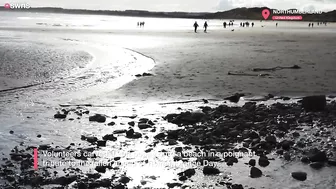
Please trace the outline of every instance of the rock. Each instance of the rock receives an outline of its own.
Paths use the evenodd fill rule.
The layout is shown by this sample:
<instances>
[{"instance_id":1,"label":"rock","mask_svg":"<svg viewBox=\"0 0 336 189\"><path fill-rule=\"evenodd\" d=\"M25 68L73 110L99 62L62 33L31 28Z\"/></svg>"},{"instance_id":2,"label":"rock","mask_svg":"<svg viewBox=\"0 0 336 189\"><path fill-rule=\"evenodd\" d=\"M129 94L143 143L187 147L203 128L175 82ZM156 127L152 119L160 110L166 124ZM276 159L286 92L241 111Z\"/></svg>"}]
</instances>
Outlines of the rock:
<instances>
[{"instance_id":1,"label":"rock","mask_svg":"<svg viewBox=\"0 0 336 189\"><path fill-rule=\"evenodd\" d=\"M161 133L157 134L155 137L154 135L154 139L159 140L161 140L165 138L166 136L166 134L164 133Z\"/></svg>"},{"instance_id":2,"label":"rock","mask_svg":"<svg viewBox=\"0 0 336 189\"><path fill-rule=\"evenodd\" d=\"M240 98L244 96L244 94L237 93L232 96L231 96L223 99L225 100L229 100L231 102L238 103L240 99Z\"/></svg>"},{"instance_id":3,"label":"rock","mask_svg":"<svg viewBox=\"0 0 336 189\"><path fill-rule=\"evenodd\" d=\"M152 126L146 123L139 123L138 125L139 129L142 129L140 130L151 128Z\"/></svg>"},{"instance_id":4,"label":"rock","mask_svg":"<svg viewBox=\"0 0 336 189\"><path fill-rule=\"evenodd\" d=\"M127 130L125 129L119 129L121 130L117 130L113 131L113 134L122 134L127 132Z\"/></svg>"},{"instance_id":5,"label":"rock","mask_svg":"<svg viewBox=\"0 0 336 189\"><path fill-rule=\"evenodd\" d=\"M259 169L255 167L251 167L250 173L250 177L253 178L257 178L262 176L262 171Z\"/></svg>"},{"instance_id":6,"label":"rock","mask_svg":"<svg viewBox=\"0 0 336 189\"><path fill-rule=\"evenodd\" d=\"M189 178L193 176L193 174L194 176L196 172L195 169L191 168L189 169L188 169L183 172L185 176Z\"/></svg>"},{"instance_id":7,"label":"rock","mask_svg":"<svg viewBox=\"0 0 336 189\"><path fill-rule=\"evenodd\" d=\"M106 145L106 140L98 140L97 142L97 146L100 147L105 147Z\"/></svg>"},{"instance_id":8,"label":"rock","mask_svg":"<svg viewBox=\"0 0 336 189\"><path fill-rule=\"evenodd\" d=\"M98 141L98 138L96 137L86 137L86 141L88 141L90 143L94 143Z\"/></svg>"},{"instance_id":9,"label":"rock","mask_svg":"<svg viewBox=\"0 0 336 189\"><path fill-rule=\"evenodd\" d=\"M310 161L313 162L323 162L328 161L328 159L326 153L327 152L316 150L318 149L314 149L312 150L311 151L309 156L308 156Z\"/></svg>"},{"instance_id":10,"label":"rock","mask_svg":"<svg viewBox=\"0 0 336 189\"><path fill-rule=\"evenodd\" d=\"M336 159L334 160L328 160L328 164L332 166L336 166Z\"/></svg>"},{"instance_id":11,"label":"rock","mask_svg":"<svg viewBox=\"0 0 336 189\"><path fill-rule=\"evenodd\" d=\"M12 131L9 131L10 134L14 134L14 131L10 130Z\"/></svg>"},{"instance_id":12,"label":"rock","mask_svg":"<svg viewBox=\"0 0 336 189\"><path fill-rule=\"evenodd\" d=\"M38 133L37 138L41 138L42 137L40 133L39 135Z\"/></svg>"},{"instance_id":13,"label":"rock","mask_svg":"<svg viewBox=\"0 0 336 189\"><path fill-rule=\"evenodd\" d=\"M101 176L101 174L97 173L88 173L86 174L88 178L95 179L99 179Z\"/></svg>"},{"instance_id":14,"label":"rock","mask_svg":"<svg viewBox=\"0 0 336 189\"><path fill-rule=\"evenodd\" d=\"M269 165L270 163L267 157L260 157L258 162L261 167L265 167Z\"/></svg>"},{"instance_id":15,"label":"rock","mask_svg":"<svg viewBox=\"0 0 336 189\"><path fill-rule=\"evenodd\" d=\"M291 159L291 157L289 153L284 153L284 155L283 155L285 160L288 161L292 160Z\"/></svg>"},{"instance_id":16,"label":"rock","mask_svg":"<svg viewBox=\"0 0 336 189\"><path fill-rule=\"evenodd\" d=\"M273 135L268 135L265 139L265 141L272 144L276 144L277 142L276 137Z\"/></svg>"},{"instance_id":17,"label":"rock","mask_svg":"<svg viewBox=\"0 0 336 189\"><path fill-rule=\"evenodd\" d=\"M64 119L68 116L66 114L62 114L58 113L54 115L54 118L57 119Z\"/></svg>"},{"instance_id":18,"label":"rock","mask_svg":"<svg viewBox=\"0 0 336 189\"><path fill-rule=\"evenodd\" d=\"M77 188L80 189L88 189L88 187L84 182L80 182L77 184Z\"/></svg>"},{"instance_id":19,"label":"rock","mask_svg":"<svg viewBox=\"0 0 336 189\"><path fill-rule=\"evenodd\" d=\"M252 131L251 133L250 131L249 138L252 139L259 139L260 138L258 133L254 131Z\"/></svg>"},{"instance_id":20,"label":"rock","mask_svg":"<svg viewBox=\"0 0 336 189\"><path fill-rule=\"evenodd\" d=\"M205 119L206 115L202 112L200 111L197 111L193 112L183 112L179 114L169 114L165 117L163 118L169 122L179 125L192 125L197 123L200 122Z\"/></svg>"},{"instance_id":21,"label":"rock","mask_svg":"<svg viewBox=\"0 0 336 189\"><path fill-rule=\"evenodd\" d=\"M179 179L181 181L186 181L188 178L185 176L180 176Z\"/></svg>"},{"instance_id":22,"label":"rock","mask_svg":"<svg viewBox=\"0 0 336 189\"><path fill-rule=\"evenodd\" d=\"M254 159L250 159L249 163L248 164L253 167L256 165L256 160Z\"/></svg>"},{"instance_id":23,"label":"rock","mask_svg":"<svg viewBox=\"0 0 336 189\"><path fill-rule=\"evenodd\" d=\"M100 173L105 173L106 172L106 168L109 168L106 166L96 166L95 170Z\"/></svg>"},{"instance_id":24,"label":"rock","mask_svg":"<svg viewBox=\"0 0 336 189\"><path fill-rule=\"evenodd\" d=\"M177 130L169 130L167 133L167 138L169 139L173 139L178 140L179 134L181 130L179 129Z\"/></svg>"},{"instance_id":25,"label":"rock","mask_svg":"<svg viewBox=\"0 0 336 189\"><path fill-rule=\"evenodd\" d=\"M114 126L116 123L112 121L113 122L111 122L106 125L110 126Z\"/></svg>"},{"instance_id":26,"label":"rock","mask_svg":"<svg viewBox=\"0 0 336 189\"><path fill-rule=\"evenodd\" d=\"M106 141L109 141L107 140L112 141L116 141L117 140L117 136L116 138L113 134L108 134L104 136L103 137L102 139Z\"/></svg>"},{"instance_id":27,"label":"rock","mask_svg":"<svg viewBox=\"0 0 336 189\"><path fill-rule=\"evenodd\" d=\"M302 101L302 105L305 110L309 112L312 111L321 111L325 110L326 106L326 97L325 95L321 95L319 96L308 96L303 98Z\"/></svg>"},{"instance_id":28,"label":"rock","mask_svg":"<svg viewBox=\"0 0 336 189\"><path fill-rule=\"evenodd\" d=\"M45 145L39 145L38 149L41 150L46 150L50 148L51 146L47 144L43 144Z\"/></svg>"},{"instance_id":29,"label":"rock","mask_svg":"<svg viewBox=\"0 0 336 189\"><path fill-rule=\"evenodd\" d=\"M137 139L142 137L142 134L138 132L134 132L134 130L132 129L128 130L126 133L126 137L129 138L133 139Z\"/></svg>"},{"instance_id":30,"label":"rock","mask_svg":"<svg viewBox=\"0 0 336 189\"><path fill-rule=\"evenodd\" d=\"M289 150L293 144L293 142L291 141L285 140L281 142L282 149L287 150Z\"/></svg>"},{"instance_id":31,"label":"rock","mask_svg":"<svg viewBox=\"0 0 336 189\"><path fill-rule=\"evenodd\" d=\"M302 163L309 163L310 161L308 157L303 157L300 159Z\"/></svg>"},{"instance_id":32,"label":"rock","mask_svg":"<svg viewBox=\"0 0 336 189\"><path fill-rule=\"evenodd\" d=\"M206 175L216 175L220 173L220 172L217 168L210 166L205 166L203 169L203 174Z\"/></svg>"},{"instance_id":33,"label":"rock","mask_svg":"<svg viewBox=\"0 0 336 189\"><path fill-rule=\"evenodd\" d=\"M322 168L323 166L324 168L324 163L322 162L314 162L310 164L310 167L314 168L312 169L317 169L317 170Z\"/></svg>"},{"instance_id":34,"label":"rock","mask_svg":"<svg viewBox=\"0 0 336 189\"><path fill-rule=\"evenodd\" d=\"M46 181L46 183L52 184L56 184L64 186L68 185L75 181L77 178L77 176L73 175L71 176L64 176L53 179Z\"/></svg>"},{"instance_id":35,"label":"rock","mask_svg":"<svg viewBox=\"0 0 336 189\"><path fill-rule=\"evenodd\" d=\"M231 189L244 189L243 185L239 184L233 184L231 187Z\"/></svg>"},{"instance_id":36,"label":"rock","mask_svg":"<svg viewBox=\"0 0 336 189\"><path fill-rule=\"evenodd\" d=\"M97 115L91 116L89 117L89 121L93 122L104 123L106 121L106 117L100 114L95 114Z\"/></svg>"},{"instance_id":37,"label":"rock","mask_svg":"<svg viewBox=\"0 0 336 189\"><path fill-rule=\"evenodd\" d=\"M301 181L305 181L307 178L307 173L303 172L292 172L291 174L294 179Z\"/></svg>"},{"instance_id":38,"label":"rock","mask_svg":"<svg viewBox=\"0 0 336 189\"><path fill-rule=\"evenodd\" d=\"M173 188L182 186L182 184L180 183L167 183L168 188Z\"/></svg>"},{"instance_id":39,"label":"rock","mask_svg":"<svg viewBox=\"0 0 336 189\"><path fill-rule=\"evenodd\" d=\"M119 180L119 182L124 184L128 183L131 179L125 176L122 176Z\"/></svg>"},{"instance_id":40,"label":"rock","mask_svg":"<svg viewBox=\"0 0 336 189\"><path fill-rule=\"evenodd\" d=\"M149 73L143 73L142 76L144 77L149 76L153 76L153 74Z\"/></svg>"},{"instance_id":41,"label":"rock","mask_svg":"<svg viewBox=\"0 0 336 189\"><path fill-rule=\"evenodd\" d=\"M128 121L128 125L133 126L131 127L135 126L135 122L133 121L129 122Z\"/></svg>"},{"instance_id":42,"label":"rock","mask_svg":"<svg viewBox=\"0 0 336 189\"><path fill-rule=\"evenodd\" d=\"M168 142L169 145L175 145L179 143L175 140L173 138L172 140L171 138Z\"/></svg>"},{"instance_id":43,"label":"rock","mask_svg":"<svg viewBox=\"0 0 336 189\"><path fill-rule=\"evenodd\" d=\"M282 100L286 101L290 100L290 97L282 97Z\"/></svg>"}]
</instances>

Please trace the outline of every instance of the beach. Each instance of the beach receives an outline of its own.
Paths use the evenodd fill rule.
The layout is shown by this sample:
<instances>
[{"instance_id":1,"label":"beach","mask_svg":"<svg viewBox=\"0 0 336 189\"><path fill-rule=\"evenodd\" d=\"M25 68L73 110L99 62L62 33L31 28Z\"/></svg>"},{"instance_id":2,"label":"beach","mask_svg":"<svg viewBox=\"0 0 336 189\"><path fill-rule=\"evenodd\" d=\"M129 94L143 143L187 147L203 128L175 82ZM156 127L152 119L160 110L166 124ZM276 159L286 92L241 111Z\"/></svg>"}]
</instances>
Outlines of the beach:
<instances>
[{"instance_id":1,"label":"beach","mask_svg":"<svg viewBox=\"0 0 336 189\"><path fill-rule=\"evenodd\" d=\"M275 28L275 21L265 22L255 21L255 27L242 28L238 26L239 20L235 20L235 26L225 28L221 26L222 20L210 20L207 34L200 27L198 33L194 33L192 26L194 19L147 19L145 28L138 28L135 22L144 18L95 17L75 16L69 21L64 15L58 17L54 15L15 15L0 27L0 55L2 56L0 74L0 92L1 146L2 158L6 158L15 145L20 147L51 145L51 149L71 147L70 149L98 146L87 142L82 136L93 136L102 137L112 133L118 138L117 142L108 141L107 146L96 149L108 153L114 150L142 152L152 148L152 154L159 154L162 149L173 150L182 143L173 144L159 143L153 137L161 132L181 128L161 118L167 114L199 110L198 107L206 105L202 99L207 99L207 106L214 108L222 104L225 98L239 92L245 95L237 105L241 106L251 98L272 96L279 97L279 102L286 103L281 97L289 97L294 104L296 98L312 95L327 95L329 102L333 101L336 90L335 86L336 72L334 65L336 58L335 23L308 29L307 22L279 22L279 26ZM259 180L250 178L247 173L249 168L244 165L250 158L239 160L239 165L231 167L219 165L222 174L212 177L204 176L201 172L197 172L194 178L196 184L188 188L204 188L204 183L220 188L214 184L225 175L231 175L233 182L240 183L245 187L264 188L312 188L318 187L333 188L335 182L334 167L326 167L318 172L304 165L297 159L285 164L273 154L275 160L263 171L266 175ZM126 185L130 188L140 185L140 181L147 180L143 187L166 187L168 182L179 182L176 174L187 167L196 167L190 162L187 166L173 165L174 169L168 169L164 166L150 165L152 169L126 168L128 177L132 180ZM131 125L143 122L140 118L147 118L154 121L155 130L134 130L146 137L136 140L123 136ZM306 182L287 181L289 173L298 169L307 171L310 176ZM101 114L108 119L102 123L89 121L89 117L96 113ZM65 119L54 118L56 113L69 112ZM94 173L94 167L84 166L82 169ZM326 137L334 146L336 141L331 135ZM110 178L112 173L107 171L102 177ZM150 158L145 156L135 160L140 162ZM122 171L112 170L117 176ZM157 156L164 159L155 163L167 161L163 157ZM278 100L271 99L265 104ZM291 69L295 64L299 69ZM257 67L264 71L256 71ZM15 26L15 19L19 20ZM235 102L228 105L235 106ZM278 67L282 69L269 69ZM113 157L100 157L109 159ZM88 111L88 115L83 114Z\"/></svg>"}]
</instances>

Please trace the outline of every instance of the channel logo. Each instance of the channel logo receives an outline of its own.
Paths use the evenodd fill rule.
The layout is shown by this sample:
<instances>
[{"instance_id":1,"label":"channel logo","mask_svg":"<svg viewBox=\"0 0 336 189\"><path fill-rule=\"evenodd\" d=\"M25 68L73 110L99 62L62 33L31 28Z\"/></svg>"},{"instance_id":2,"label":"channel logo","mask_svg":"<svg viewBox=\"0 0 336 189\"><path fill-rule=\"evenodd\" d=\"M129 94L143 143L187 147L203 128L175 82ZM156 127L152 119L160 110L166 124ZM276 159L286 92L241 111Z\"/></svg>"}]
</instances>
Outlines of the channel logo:
<instances>
[{"instance_id":1,"label":"channel logo","mask_svg":"<svg viewBox=\"0 0 336 189\"><path fill-rule=\"evenodd\" d=\"M28 9L32 7L27 3L5 3L4 6L5 9Z\"/></svg>"}]
</instances>

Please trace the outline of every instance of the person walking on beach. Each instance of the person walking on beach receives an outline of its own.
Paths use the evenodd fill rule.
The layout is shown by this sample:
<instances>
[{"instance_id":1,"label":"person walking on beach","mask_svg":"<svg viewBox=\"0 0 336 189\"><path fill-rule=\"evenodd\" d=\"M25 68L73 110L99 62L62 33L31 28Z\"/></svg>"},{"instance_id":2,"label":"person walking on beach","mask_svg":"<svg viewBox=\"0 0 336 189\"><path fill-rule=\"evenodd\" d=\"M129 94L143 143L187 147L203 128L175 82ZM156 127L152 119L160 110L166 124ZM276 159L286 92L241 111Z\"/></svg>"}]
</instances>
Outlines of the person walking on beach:
<instances>
[{"instance_id":1,"label":"person walking on beach","mask_svg":"<svg viewBox=\"0 0 336 189\"><path fill-rule=\"evenodd\" d=\"M253 28L254 26L254 22L253 21L251 25L252 25Z\"/></svg>"},{"instance_id":2,"label":"person walking on beach","mask_svg":"<svg viewBox=\"0 0 336 189\"><path fill-rule=\"evenodd\" d=\"M278 23L276 23L276 28L278 25Z\"/></svg>"},{"instance_id":3,"label":"person walking on beach","mask_svg":"<svg viewBox=\"0 0 336 189\"><path fill-rule=\"evenodd\" d=\"M223 24L224 28L226 28L227 23L225 21Z\"/></svg>"},{"instance_id":4,"label":"person walking on beach","mask_svg":"<svg viewBox=\"0 0 336 189\"><path fill-rule=\"evenodd\" d=\"M205 21L204 26L204 32L206 33L207 32L207 28L208 26L207 21Z\"/></svg>"},{"instance_id":5,"label":"person walking on beach","mask_svg":"<svg viewBox=\"0 0 336 189\"><path fill-rule=\"evenodd\" d=\"M199 25L198 24L196 20L193 26L194 26L194 32L197 33L197 29Z\"/></svg>"},{"instance_id":6,"label":"person walking on beach","mask_svg":"<svg viewBox=\"0 0 336 189\"><path fill-rule=\"evenodd\" d=\"M314 27L314 23L312 23L312 27Z\"/></svg>"},{"instance_id":7,"label":"person walking on beach","mask_svg":"<svg viewBox=\"0 0 336 189\"><path fill-rule=\"evenodd\" d=\"M310 22L308 26L309 26L310 28L311 24Z\"/></svg>"}]
</instances>

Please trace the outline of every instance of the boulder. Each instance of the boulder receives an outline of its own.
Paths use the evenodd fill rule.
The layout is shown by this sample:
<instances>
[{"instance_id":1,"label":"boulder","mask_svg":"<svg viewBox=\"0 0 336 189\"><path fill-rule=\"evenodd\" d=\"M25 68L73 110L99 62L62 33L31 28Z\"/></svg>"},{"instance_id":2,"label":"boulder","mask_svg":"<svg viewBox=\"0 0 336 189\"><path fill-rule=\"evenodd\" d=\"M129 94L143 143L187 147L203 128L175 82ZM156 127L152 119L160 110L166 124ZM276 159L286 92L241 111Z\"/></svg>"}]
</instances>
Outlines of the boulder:
<instances>
[{"instance_id":1,"label":"boulder","mask_svg":"<svg viewBox=\"0 0 336 189\"><path fill-rule=\"evenodd\" d=\"M253 178L257 178L262 176L262 171L259 169L255 167L251 167L250 173L250 177Z\"/></svg>"},{"instance_id":2,"label":"boulder","mask_svg":"<svg viewBox=\"0 0 336 189\"><path fill-rule=\"evenodd\" d=\"M93 122L104 123L106 121L106 117L100 114L95 114L97 115L91 116L89 117L89 121Z\"/></svg>"},{"instance_id":3,"label":"boulder","mask_svg":"<svg viewBox=\"0 0 336 189\"><path fill-rule=\"evenodd\" d=\"M104 136L103 135L103 140L108 141L108 140L112 141L116 141L117 140L117 136L116 138L113 134L108 134Z\"/></svg>"},{"instance_id":4,"label":"boulder","mask_svg":"<svg viewBox=\"0 0 336 189\"><path fill-rule=\"evenodd\" d=\"M302 106L305 110L309 112L314 111L321 111L325 110L326 106L326 97L325 95L321 95L319 96L308 96L303 98L302 101Z\"/></svg>"},{"instance_id":5,"label":"boulder","mask_svg":"<svg viewBox=\"0 0 336 189\"><path fill-rule=\"evenodd\" d=\"M310 155L308 156L310 161L313 162L323 162L328 161L328 159L326 153L323 151L321 151L317 149L313 149L310 151Z\"/></svg>"},{"instance_id":6,"label":"boulder","mask_svg":"<svg viewBox=\"0 0 336 189\"><path fill-rule=\"evenodd\" d=\"M269 165L270 163L267 157L260 157L258 162L261 167L265 167Z\"/></svg>"},{"instance_id":7,"label":"boulder","mask_svg":"<svg viewBox=\"0 0 336 189\"><path fill-rule=\"evenodd\" d=\"M62 114L58 113L54 115L54 118L57 119L64 119L68 116L66 114Z\"/></svg>"},{"instance_id":8,"label":"boulder","mask_svg":"<svg viewBox=\"0 0 336 189\"><path fill-rule=\"evenodd\" d=\"M322 162L314 162L310 164L310 168L311 167L314 169L318 170L324 167L324 163Z\"/></svg>"},{"instance_id":9,"label":"boulder","mask_svg":"<svg viewBox=\"0 0 336 189\"><path fill-rule=\"evenodd\" d=\"M297 172L292 172L291 174L294 179L301 181L305 181L307 178L307 173L303 172L299 172L301 171Z\"/></svg>"},{"instance_id":10,"label":"boulder","mask_svg":"<svg viewBox=\"0 0 336 189\"><path fill-rule=\"evenodd\" d=\"M250 159L249 163L248 164L253 167L256 165L256 160L254 159Z\"/></svg>"},{"instance_id":11,"label":"boulder","mask_svg":"<svg viewBox=\"0 0 336 189\"><path fill-rule=\"evenodd\" d=\"M217 168L210 166L205 166L203 169L203 174L206 175L216 175L220 173L220 172Z\"/></svg>"}]
</instances>

